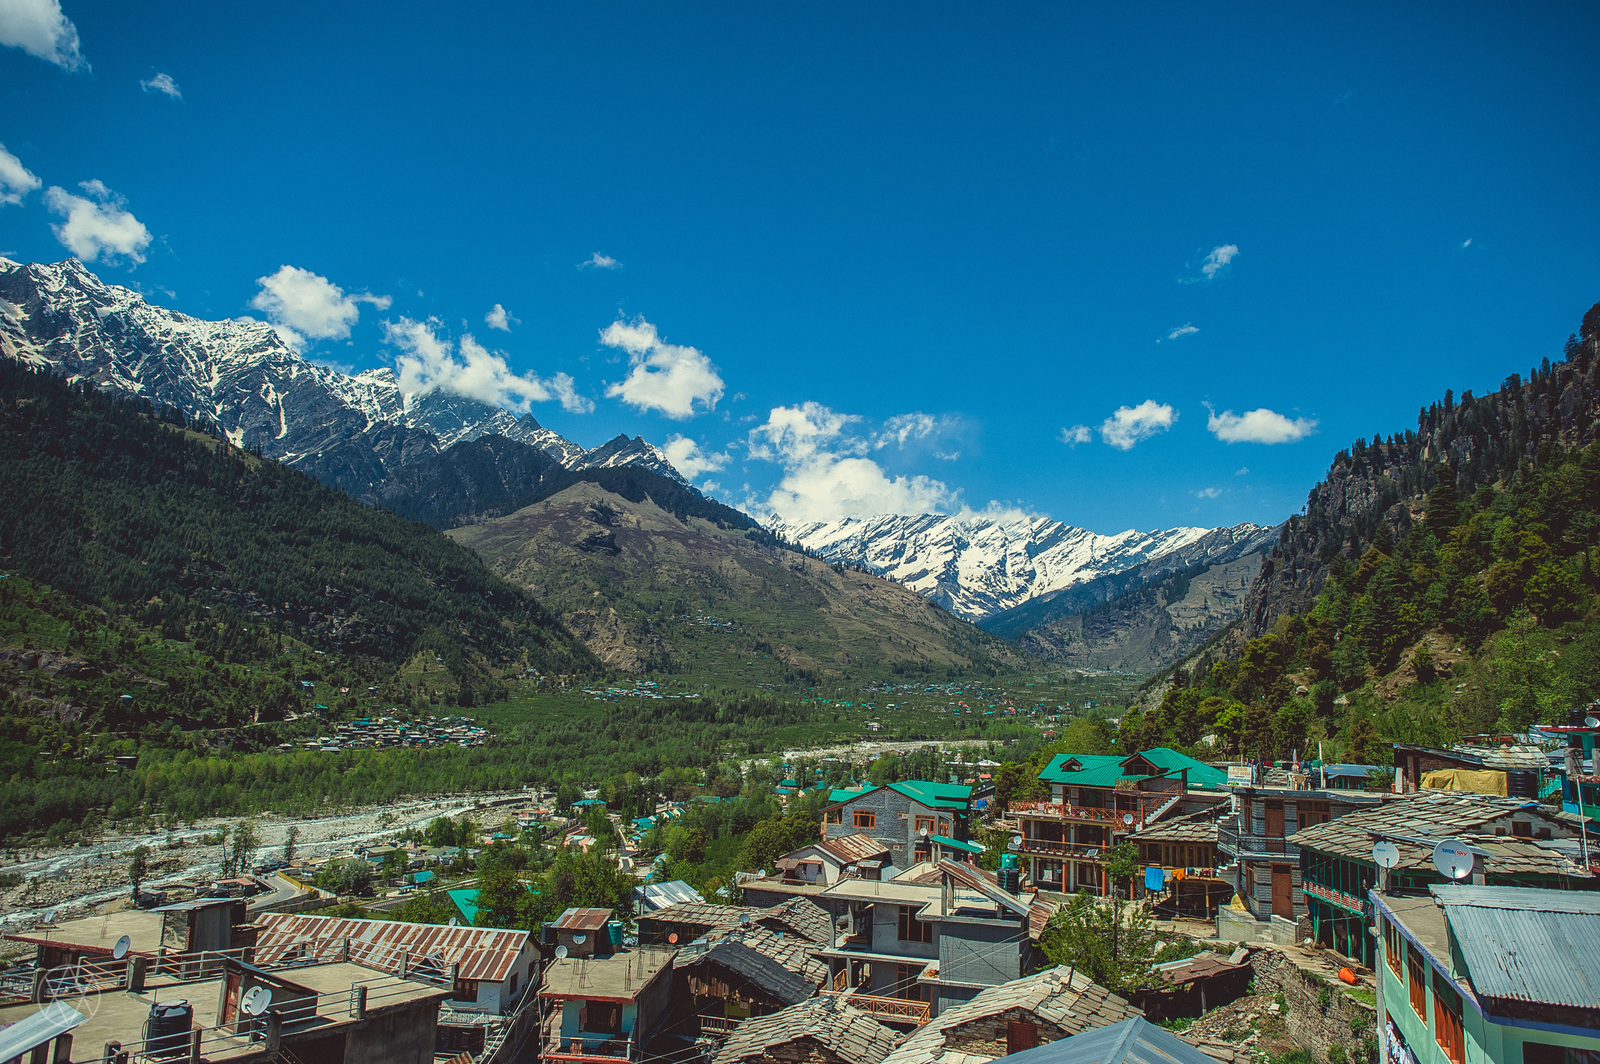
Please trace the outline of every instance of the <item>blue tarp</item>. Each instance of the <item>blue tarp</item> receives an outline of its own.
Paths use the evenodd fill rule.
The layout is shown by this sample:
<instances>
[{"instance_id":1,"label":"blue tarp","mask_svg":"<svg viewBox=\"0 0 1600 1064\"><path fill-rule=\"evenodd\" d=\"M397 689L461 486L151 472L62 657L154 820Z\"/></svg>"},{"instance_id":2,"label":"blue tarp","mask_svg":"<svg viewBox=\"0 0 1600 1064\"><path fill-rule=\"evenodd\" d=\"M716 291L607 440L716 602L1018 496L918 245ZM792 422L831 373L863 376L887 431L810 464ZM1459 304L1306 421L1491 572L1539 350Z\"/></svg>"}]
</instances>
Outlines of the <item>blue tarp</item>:
<instances>
[{"instance_id":1,"label":"blue tarp","mask_svg":"<svg viewBox=\"0 0 1600 1064\"><path fill-rule=\"evenodd\" d=\"M1150 866L1145 869L1144 881L1146 889L1156 891L1164 890L1164 876L1163 871L1160 867Z\"/></svg>"}]
</instances>

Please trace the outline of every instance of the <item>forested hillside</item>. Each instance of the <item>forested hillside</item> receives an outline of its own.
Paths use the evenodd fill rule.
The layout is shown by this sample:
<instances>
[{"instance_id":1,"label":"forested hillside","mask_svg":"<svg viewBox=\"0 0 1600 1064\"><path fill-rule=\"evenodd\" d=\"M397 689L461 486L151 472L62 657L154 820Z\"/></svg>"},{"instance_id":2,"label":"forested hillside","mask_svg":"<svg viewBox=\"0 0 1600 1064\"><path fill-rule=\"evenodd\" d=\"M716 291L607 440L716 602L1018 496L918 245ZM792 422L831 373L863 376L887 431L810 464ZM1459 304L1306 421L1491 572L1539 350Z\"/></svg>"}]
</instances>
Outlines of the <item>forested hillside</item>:
<instances>
[{"instance_id":1,"label":"forested hillside","mask_svg":"<svg viewBox=\"0 0 1600 1064\"><path fill-rule=\"evenodd\" d=\"M1210 734L1228 751L1269 758L1312 749L1318 740L1333 740L1329 754L1355 761L1384 762L1387 740L1440 743L1466 735L1520 731L1531 723L1564 721L1570 709L1600 695L1600 585L1594 553L1600 545L1600 442L1596 442L1596 375L1600 370L1599 304L1566 345L1562 362L1540 364L1525 381L1514 375L1492 396L1446 398L1420 412L1418 430L1363 442L1337 455L1328 477L1313 490L1306 515L1292 519L1253 588L1243 648L1231 658L1193 662L1150 714L1129 714L1120 739L1126 749L1169 740L1194 745Z\"/></svg>"},{"instance_id":2,"label":"forested hillside","mask_svg":"<svg viewBox=\"0 0 1600 1064\"><path fill-rule=\"evenodd\" d=\"M489 689L502 669L566 673L595 668L595 660L531 595L493 576L475 555L425 526L364 506L306 476L191 429L173 411L161 412L7 363L0 365L0 566L170 640L192 641L225 662L274 664L287 638L356 662L380 663L389 673L422 653L442 660L451 687Z\"/></svg>"}]
</instances>

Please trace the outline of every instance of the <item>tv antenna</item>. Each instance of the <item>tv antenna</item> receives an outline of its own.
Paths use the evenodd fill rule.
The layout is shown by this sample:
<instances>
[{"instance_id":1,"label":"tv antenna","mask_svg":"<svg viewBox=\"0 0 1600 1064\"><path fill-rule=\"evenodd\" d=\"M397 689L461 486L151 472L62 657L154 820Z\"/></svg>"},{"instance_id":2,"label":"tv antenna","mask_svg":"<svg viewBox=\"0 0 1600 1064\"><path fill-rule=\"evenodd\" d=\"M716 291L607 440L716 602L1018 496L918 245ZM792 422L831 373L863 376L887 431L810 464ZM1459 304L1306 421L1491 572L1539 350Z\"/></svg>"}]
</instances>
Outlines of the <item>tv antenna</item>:
<instances>
[{"instance_id":1,"label":"tv antenna","mask_svg":"<svg viewBox=\"0 0 1600 1064\"><path fill-rule=\"evenodd\" d=\"M123 934L114 945L113 952L114 959L119 960L124 959L130 950L132 945L130 936Z\"/></svg>"},{"instance_id":2,"label":"tv antenna","mask_svg":"<svg viewBox=\"0 0 1600 1064\"><path fill-rule=\"evenodd\" d=\"M245 995L241 1003L241 1009L248 1016L258 1016L265 1012L271 1002L272 994L268 987L259 985L250 989Z\"/></svg>"},{"instance_id":3,"label":"tv antenna","mask_svg":"<svg viewBox=\"0 0 1600 1064\"><path fill-rule=\"evenodd\" d=\"M1451 838L1437 843L1433 851L1433 864L1440 874L1452 881L1462 880L1471 873L1475 860L1473 852L1462 842Z\"/></svg>"}]
</instances>

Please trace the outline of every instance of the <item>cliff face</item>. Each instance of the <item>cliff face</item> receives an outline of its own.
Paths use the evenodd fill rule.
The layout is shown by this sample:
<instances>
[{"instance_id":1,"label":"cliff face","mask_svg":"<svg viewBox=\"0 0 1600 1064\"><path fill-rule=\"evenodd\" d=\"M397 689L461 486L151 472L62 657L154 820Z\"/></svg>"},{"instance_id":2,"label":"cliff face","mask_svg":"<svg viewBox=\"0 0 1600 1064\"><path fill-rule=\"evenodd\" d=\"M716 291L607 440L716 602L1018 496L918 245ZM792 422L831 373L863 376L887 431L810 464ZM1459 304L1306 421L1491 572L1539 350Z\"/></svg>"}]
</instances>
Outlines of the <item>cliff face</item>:
<instances>
[{"instance_id":1,"label":"cliff face","mask_svg":"<svg viewBox=\"0 0 1600 1064\"><path fill-rule=\"evenodd\" d=\"M1462 497L1482 486L1510 479L1521 466L1537 467L1553 450L1586 446L1600 435L1600 303L1585 313L1580 332L1567 340L1562 362L1543 362L1525 379L1514 373L1495 392L1482 396L1445 394L1444 399L1420 411L1416 430L1356 443L1336 455L1327 475L1310 493L1305 513L1290 518L1254 580L1245 604L1243 623L1246 637L1253 638L1269 631L1278 617L1306 610L1322 589L1331 560L1341 551L1354 562L1385 524L1396 537L1423 518L1423 499L1439 482L1438 468L1447 466Z\"/></svg>"}]
</instances>

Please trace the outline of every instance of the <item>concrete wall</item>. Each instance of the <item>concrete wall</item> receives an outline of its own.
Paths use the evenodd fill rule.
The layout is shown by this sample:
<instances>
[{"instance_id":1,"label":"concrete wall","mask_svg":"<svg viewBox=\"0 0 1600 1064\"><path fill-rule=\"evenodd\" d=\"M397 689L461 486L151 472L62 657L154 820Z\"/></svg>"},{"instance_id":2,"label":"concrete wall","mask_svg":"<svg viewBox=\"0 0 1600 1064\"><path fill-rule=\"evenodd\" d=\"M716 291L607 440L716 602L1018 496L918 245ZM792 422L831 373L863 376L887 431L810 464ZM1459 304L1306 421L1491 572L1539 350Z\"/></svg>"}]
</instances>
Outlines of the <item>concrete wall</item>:
<instances>
[{"instance_id":1,"label":"concrete wall","mask_svg":"<svg viewBox=\"0 0 1600 1064\"><path fill-rule=\"evenodd\" d=\"M1217 937L1221 940L1231 942L1266 942L1284 946L1294 946L1300 941L1299 932L1302 928L1300 924L1280 917L1259 920L1247 912L1240 912L1224 906L1217 913Z\"/></svg>"},{"instance_id":2,"label":"concrete wall","mask_svg":"<svg viewBox=\"0 0 1600 1064\"><path fill-rule=\"evenodd\" d=\"M344 1064L433 1064L439 1003L434 1000L369 1012L367 1021L348 1032L345 1039Z\"/></svg>"},{"instance_id":3,"label":"concrete wall","mask_svg":"<svg viewBox=\"0 0 1600 1064\"><path fill-rule=\"evenodd\" d=\"M938 945L941 979L954 982L998 985L1021 977L1030 947L1026 926L1019 921L952 921L941 923Z\"/></svg>"},{"instance_id":4,"label":"concrete wall","mask_svg":"<svg viewBox=\"0 0 1600 1064\"><path fill-rule=\"evenodd\" d=\"M872 934L872 951L878 953L930 959L939 957L939 939L940 926L936 924L934 928L934 941L925 943L898 939L899 905L878 903L871 906Z\"/></svg>"}]
</instances>

